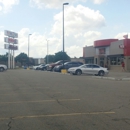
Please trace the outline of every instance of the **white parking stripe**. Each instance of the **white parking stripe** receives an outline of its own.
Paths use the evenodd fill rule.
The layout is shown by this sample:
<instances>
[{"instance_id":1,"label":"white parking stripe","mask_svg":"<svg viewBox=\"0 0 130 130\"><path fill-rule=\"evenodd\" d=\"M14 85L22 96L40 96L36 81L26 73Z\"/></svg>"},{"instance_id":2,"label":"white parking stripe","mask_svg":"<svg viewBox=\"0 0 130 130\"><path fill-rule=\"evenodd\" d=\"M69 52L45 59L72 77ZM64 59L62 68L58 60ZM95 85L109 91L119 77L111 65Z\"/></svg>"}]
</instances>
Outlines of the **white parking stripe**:
<instances>
[{"instance_id":1,"label":"white parking stripe","mask_svg":"<svg viewBox=\"0 0 130 130\"><path fill-rule=\"evenodd\" d=\"M89 115L93 115L106 114L115 114L115 112L111 112L107 111L109 112L96 112L82 113L74 113L60 114L55 114L41 115L37 115L23 116L17 116L12 118L12 119L16 120L17 119L22 119L25 118L23 119L28 118L38 118L51 117L59 117L72 116L78 116ZM3 118L5 117L2 118L1 116L0 120L6 120L10 119L10 117L7 117Z\"/></svg>"},{"instance_id":2,"label":"white parking stripe","mask_svg":"<svg viewBox=\"0 0 130 130\"><path fill-rule=\"evenodd\" d=\"M9 102L0 102L0 104L12 104L25 103L39 103L52 102L57 102L57 100L39 100L37 101L23 101ZM58 101L60 102L71 101L80 101L80 99L59 99Z\"/></svg>"}]
</instances>

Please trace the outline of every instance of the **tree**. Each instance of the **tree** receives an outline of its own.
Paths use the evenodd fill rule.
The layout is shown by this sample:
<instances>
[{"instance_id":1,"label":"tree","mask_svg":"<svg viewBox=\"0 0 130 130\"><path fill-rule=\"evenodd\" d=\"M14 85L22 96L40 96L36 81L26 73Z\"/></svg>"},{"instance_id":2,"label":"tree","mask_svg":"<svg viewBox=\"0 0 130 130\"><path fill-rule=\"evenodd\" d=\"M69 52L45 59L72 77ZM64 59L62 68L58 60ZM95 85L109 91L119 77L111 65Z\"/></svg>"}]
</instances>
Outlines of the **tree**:
<instances>
[{"instance_id":1,"label":"tree","mask_svg":"<svg viewBox=\"0 0 130 130\"><path fill-rule=\"evenodd\" d=\"M55 55L51 55L46 55L45 60L47 64L47 56L48 56L48 63L50 63L54 62L54 59Z\"/></svg>"},{"instance_id":2,"label":"tree","mask_svg":"<svg viewBox=\"0 0 130 130\"><path fill-rule=\"evenodd\" d=\"M0 55L0 62L2 62L6 63L8 60L8 53L4 54L6 55Z\"/></svg>"},{"instance_id":3,"label":"tree","mask_svg":"<svg viewBox=\"0 0 130 130\"><path fill-rule=\"evenodd\" d=\"M59 60L63 60L64 57L64 60L70 60L70 57L65 53L67 52L63 52L62 51L55 53L54 62L55 60L55 62Z\"/></svg>"},{"instance_id":4,"label":"tree","mask_svg":"<svg viewBox=\"0 0 130 130\"><path fill-rule=\"evenodd\" d=\"M61 60L63 60L64 57L64 60L68 60L69 62L70 58L66 53L65 51L64 53L61 51L58 52L54 54L56 55L48 55L48 63L55 62ZM46 64L47 62L47 54L45 58Z\"/></svg>"},{"instance_id":5,"label":"tree","mask_svg":"<svg viewBox=\"0 0 130 130\"><path fill-rule=\"evenodd\" d=\"M15 61L18 62L22 63L20 64L23 65L24 65L28 63L28 58L27 54L23 53L20 53L19 55L15 57Z\"/></svg>"}]
</instances>

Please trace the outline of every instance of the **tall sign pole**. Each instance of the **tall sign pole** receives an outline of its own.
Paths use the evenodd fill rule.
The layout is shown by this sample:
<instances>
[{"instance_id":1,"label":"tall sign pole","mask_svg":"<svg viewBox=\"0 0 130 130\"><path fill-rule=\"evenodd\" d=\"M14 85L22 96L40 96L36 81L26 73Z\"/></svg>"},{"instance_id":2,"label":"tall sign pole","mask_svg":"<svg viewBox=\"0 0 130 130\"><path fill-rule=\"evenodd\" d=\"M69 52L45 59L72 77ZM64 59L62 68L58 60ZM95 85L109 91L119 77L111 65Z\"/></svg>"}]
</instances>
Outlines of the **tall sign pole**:
<instances>
[{"instance_id":1,"label":"tall sign pole","mask_svg":"<svg viewBox=\"0 0 130 130\"><path fill-rule=\"evenodd\" d=\"M12 69L12 51L9 47L10 51L10 69ZM10 44L11 46L11 43Z\"/></svg>"},{"instance_id":2,"label":"tall sign pole","mask_svg":"<svg viewBox=\"0 0 130 130\"><path fill-rule=\"evenodd\" d=\"M13 52L13 70L15 67L14 66L15 60L14 59L15 55L14 54L14 49ZM14 48L14 44L13 42L13 46Z\"/></svg>"},{"instance_id":3,"label":"tall sign pole","mask_svg":"<svg viewBox=\"0 0 130 130\"><path fill-rule=\"evenodd\" d=\"M8 69L10 69L10 49L8 47ZM10 42L9 45L10 47Z\"/></svg>"},{"instance_id":4,"label":"tall sign pole","mask_svg":"<svg viewBox=\"0 0 130 130\"><path fill-rule=\"evenodd\" d=\"M29 48L30 44L29 46L30 42L30 35L31 35L33 34L28 34L28 70L29 68L29 60L30 62L29 57Z\"/></svg>"},{"instance_id":5,"label":"tall sign pole","mask_svg":"<svg viewBox=\"0 0 130 130\"><path fill-rule=\"evenodd\" d=\"M8 49L8 69L12 68L13 70L15 67L15 63L14 54L14 50L18 50L18 46L14 46L14 44L18 44L18 39L17 41L18 35L19 34L11 31L5 30L4 32L5 36L6 36L8 37L4 37L4 42L9 43L4 45L5 49Z\"/></svg>"},{"instance_id":6,"label":"tall sign pole","mask_svg":"<svg viewBox=\"0 0 130 130\"><path fill-rule=\"evenodd\" d=\"M64 46L64 6L70 4L68 3L63 3L63 69L65 69L64 66L64 49L65 51Z\"/></svg>"},{"instance_id":7,"label":"tall sign pole","mask_svg":"<svg viewBox=\"0 0 130 130\"><path fill-rule=\"evenodd\" d=\"M48 44L49 40L46 39L47 43L47 55L46 60L47 58L46 62L48 65L49 61L48 50Z\"/></svg>"}]
</instances>

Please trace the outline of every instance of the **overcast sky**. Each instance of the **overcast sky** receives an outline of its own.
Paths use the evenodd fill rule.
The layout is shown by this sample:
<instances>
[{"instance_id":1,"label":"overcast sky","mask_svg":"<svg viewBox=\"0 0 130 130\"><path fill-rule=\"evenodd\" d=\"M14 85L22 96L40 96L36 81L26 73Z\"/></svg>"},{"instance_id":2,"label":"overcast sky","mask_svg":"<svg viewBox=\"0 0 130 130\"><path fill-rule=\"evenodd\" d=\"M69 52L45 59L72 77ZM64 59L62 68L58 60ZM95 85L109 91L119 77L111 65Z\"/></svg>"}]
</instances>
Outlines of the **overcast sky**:
<instances>
[{"instance_id":1,"label":"overcast sky","mask_svg":"<svg viewBox=\"0 0 130 130\"><path fill-rule=\"evenodd\" d=\"M32 34L30 37L30 57L39 58L44 58L47 53L47 39L48 41L48 46L49 54L54 54L59 51L63 51L63 44L62 39L63 33L63 10L62 5L67 2L70 4L64 6L64 21L65 27L64 25L65 33L65 52L71 57L83 57L83 47L92 45L95 40L114 38L123 39L123 35L130 34L130 0L0 0L0 54L4 54L9 51L4 49L4 30L9 30L18 33L19 37L18 36L19 45L18 43L19 50L14 52L16 56L22 52L28 54L28 34Z\"/></svg>"}]
</instances>

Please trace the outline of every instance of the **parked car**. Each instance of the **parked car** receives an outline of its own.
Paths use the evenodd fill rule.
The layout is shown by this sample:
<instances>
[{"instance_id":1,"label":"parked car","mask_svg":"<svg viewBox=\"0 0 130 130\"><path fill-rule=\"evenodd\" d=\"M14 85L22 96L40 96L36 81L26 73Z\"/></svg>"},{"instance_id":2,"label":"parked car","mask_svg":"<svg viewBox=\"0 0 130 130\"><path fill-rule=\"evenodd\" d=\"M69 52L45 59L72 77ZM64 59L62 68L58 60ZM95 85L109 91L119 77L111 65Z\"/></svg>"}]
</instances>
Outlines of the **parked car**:
<instances>
[{"instance_id":1,"label":"parked car","mask_svg":"<svg viewBox=\"0 0 130 130\"><path fill-rule=\"evenodd\" d=\"M40 70L46 71L49 65L49 64L44 65L46 66L42 66L41 65Z\"/></svg>"},{"instance_id":2,"label":"parked car","mask_svg":"<svg viewBox=\"0 0 130 130\"><path fill-rule=\"evenodd\" d=\"M2 64L0 64L0 72L2 72L6 70L7 70L7 66Z\"/></svg>"},{"instance_id":3,"label":"parked car","mask_svg":"<svg viewBox=\"0 0 130 130\"><path fill-rule=\"evenodd\" d=\"M67 70L72 67L77 67L83 65L83 63L78 61L76 62L77 61L72 61L70 62L66 62L64 65L64 69L68 69ZM63 64L61 65L59 65L54 68L54 71L57 72L61 72L61 71L63 68Z\"/></svg>"},{"instance_id":4,"label":"parked car","mask_svg":"<svg viewBox=\"0 0 130 130\"><path fill-rule=\"evenodd\" d=\"M54 63L49 64L48 68L46 69L49 71L53 71L53 68L58 65L62 65L63 64L63 60L60 60ZM68 61L66 60L64 60L64 63Z\"/></svg>"},{"instance_id":5,"label":"parked car","mask_svg":"<svg viewBox=\"0 0 130 130\"><path fill-rule=\"evenodd\" d=\"M91 74L96 75L103 76L109 73L109 70L108 72L107 68L102 67L96 64L84 64L84 65L77 67L73 67L69 69L68 68L68 72L71 72L69 73L77 75L86 74Z\"/></svg>"},{"instance_id":6,"label":"parked car","mask_svg":"<svg viewBox=\"0 0 130 130\"><path fill-rule=\"evenodd\" d=\"M41 67L46 65L44 64L39 64L41 65L33 66L34 71L35 70L40 70Z\"/></svg>"}]
</instances>

